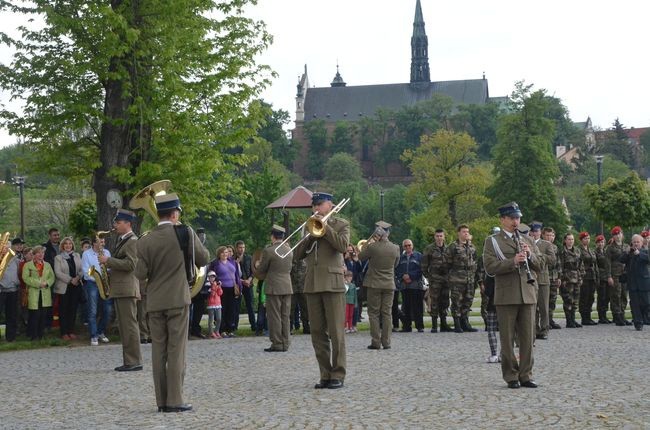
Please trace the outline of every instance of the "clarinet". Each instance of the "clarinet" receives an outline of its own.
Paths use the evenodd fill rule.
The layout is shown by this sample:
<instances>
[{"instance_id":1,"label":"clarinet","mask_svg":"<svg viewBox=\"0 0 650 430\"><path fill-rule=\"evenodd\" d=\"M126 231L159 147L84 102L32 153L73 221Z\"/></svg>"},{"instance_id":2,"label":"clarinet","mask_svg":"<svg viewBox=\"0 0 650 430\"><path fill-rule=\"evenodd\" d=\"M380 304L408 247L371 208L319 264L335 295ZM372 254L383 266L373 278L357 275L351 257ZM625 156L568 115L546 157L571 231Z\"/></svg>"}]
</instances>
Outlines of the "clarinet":
<instances>
[{"instance_id":1,"label":"clarinet","mask_svg":"<svg viewBox=\"0 0 650 430\"><path fill-rule=\"evenodd\" d=\"M531 285L535 283L535 279L531 272L528 262L528 258L527 257L523 264L524 267L526 272L527 279L527 283ZM521 243L521 239L519 233L519 232L516 228L514 233L517 249L517 254L521 253L523 248Z\"/></svg>"}]
</instances>

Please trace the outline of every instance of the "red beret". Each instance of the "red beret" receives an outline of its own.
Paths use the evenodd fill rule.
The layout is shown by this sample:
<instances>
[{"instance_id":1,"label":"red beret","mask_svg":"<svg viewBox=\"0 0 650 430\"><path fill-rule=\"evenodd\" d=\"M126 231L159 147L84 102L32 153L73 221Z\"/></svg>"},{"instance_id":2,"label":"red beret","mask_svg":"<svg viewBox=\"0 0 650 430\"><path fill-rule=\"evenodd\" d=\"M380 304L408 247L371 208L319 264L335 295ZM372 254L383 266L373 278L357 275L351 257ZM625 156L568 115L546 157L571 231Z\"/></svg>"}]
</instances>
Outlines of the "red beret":
<instances>
[{"instance_id":1,"label":"red beret","mask_svg":"<svg viewBox=\"0 0 650 430\"><path fill-rule=\"evenodd\" d=\"M600 234L596 236L596 242L604 241L605 239L604 235Z\"/></svg>"},{"instance_id":2,"label":"red beret","mask_svg":"<svg viewBox=\"0 0 650 430\"><path fill-rule=\"evenodd\" d=\"M650 236L650 231L645 230L641 232L641 236L645 238Z\"/></svg>"},{"instance_id":3,"label":"red beret","mask_svg":"<svg viewBox=\"0 0 650 430\"><path fill-rule=\"evenodd\" d=\"M621 233L622 230L620 226L615 226L615 227L611 229L611 235L616 235L620 233Z\"/></svg>"},{"instance_id":4,"label":"red beret","mask_svg":"<svg viewBox=\"0 0 650 430\"><path fill-rule=\"evenodd\" d=\"M590 237L589 233L585 231L584 231L579 234L579 239L581 240L585 238L586 237Z\"/></svg>"}]
</instances>

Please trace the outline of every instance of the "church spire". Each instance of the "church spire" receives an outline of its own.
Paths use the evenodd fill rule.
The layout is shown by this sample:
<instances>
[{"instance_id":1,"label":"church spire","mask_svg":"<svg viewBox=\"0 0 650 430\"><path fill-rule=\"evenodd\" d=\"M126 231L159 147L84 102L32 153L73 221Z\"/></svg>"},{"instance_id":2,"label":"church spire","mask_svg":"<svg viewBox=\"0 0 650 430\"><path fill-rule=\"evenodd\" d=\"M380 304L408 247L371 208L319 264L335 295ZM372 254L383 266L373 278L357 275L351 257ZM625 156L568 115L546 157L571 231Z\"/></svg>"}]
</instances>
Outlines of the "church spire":
<instances>
[{"instance_id":1,"label":"church spire","mask_svg":"<svg viewBox=\"0 0 650 430\"><path fill-rule=\"evenodd\" d=\"M416 4L415 15L413 26L413 34L411 40L411 50L412 54L411 67L411 75L410 80L411 84L415 84L430 83L430 74L428 58L428 39L425 30L425 25L422 12L420 0L417 0Z\"/></svg>"},{"instance_id":2,"label":"church spire","mask_svg":"<svg viewBox=\"0 0 650 430\"><path fill-rule=\"evenodd\" d=\"M343 79L341 75L340 76L338 61L336 66L337 70L336 74L333 80L330 85L332 86L330 87L345 87L346 83Z\"/></svg>"}]
</instances>

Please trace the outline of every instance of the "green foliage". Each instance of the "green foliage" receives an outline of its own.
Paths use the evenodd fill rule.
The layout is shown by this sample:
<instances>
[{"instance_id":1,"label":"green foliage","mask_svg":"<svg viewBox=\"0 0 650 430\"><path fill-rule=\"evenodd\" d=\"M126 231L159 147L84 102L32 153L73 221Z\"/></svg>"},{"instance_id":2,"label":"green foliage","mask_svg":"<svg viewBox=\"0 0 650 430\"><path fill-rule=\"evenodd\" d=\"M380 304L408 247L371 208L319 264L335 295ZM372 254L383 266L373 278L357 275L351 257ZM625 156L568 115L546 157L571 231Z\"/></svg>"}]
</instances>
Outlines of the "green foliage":
<instances>
[{"instance_id":1,"label":"green foliage","mask_svg":"<svg viewBox=\"0 0 650 430\"><path fill-rule=\"evenodd\" d=\"M626 177L622 179L608 178L600 188L596 185L585 185L585 192L592 209L599 219L603 220L608 229L619 224L624 230L643 227L647 226L650 215L650 194L647 184L633 171Z\"/></svg>"},{"instance_id":2,"label":"green foliage","mask_svg":"<svg viewBox=\"0 0 650 430\"><path fill-rule=\"evenodd\" d=\"M306 169L308 179L321 179L323 176L323 160L327 150L327 130L325 127L325 122L322 120L313 120L315 121L310 121L305 124L305 132L309 145Z\"/></svg>"},{"instance_id":3,"label":"green foliage","mask_svg":"<svg viewBox=\"0 0 650 430\"><path fill-rule=\"evenodd\" d=\"M413 183L409 186L408 195L410 202L428 202L429 208L425 210L423 217L417 217L417 227L423 231L432 225L448 227L454 227L462 222L468 222L474 218L484 216L483 207L487 202L485 191L490 184L489 170L477 164L476 143L467 133L457 133L441 130L430 136L423 136L421 145L414 151L406 150L401 158L409 167L414 178Z\"/></svg>"},{"instance_id":4,"label":"green foliage","mask_svg":"<svg viewBox=\"0 0 650 430\"><path fill-rule=\"evenodd\" d=\"M357 182L362 180L362 174L360 166L356 159L352 156L346 153L336 153L327 160L324 167L324 177L327 182L339 182L350 181Z\"/></svg>"},{"instance_id":5,"label":"green foliage","mask_svg":"<svg viewBox=\"0 0 650 430\"><path fill-rule=\"evenodd\" d=\"M77 201L77 202L72 209L69 218L69 228L77 238L86 237L90 237L94 232L98 230L97 223L97 210L94 201L88 198Z\"/></svg>"},{"instance_id":6,"label":"green foliage","mask_svg":"<svg viewBox=\"0 0 650 430\"><path fill-rule=\"evenodd\" d=\"M500 117L499 106L494 103L488 103L484 105L462 105L458 106L458 112L450 119L454 130L467 132L478 144L477 154L481 160L487 160L491 158L491 151L497 141L496 134L498 118Z\"/></svg>"},{"instance_id":7,"label":"green foliage","mask_svg":"<svg viewBox=\"0 0 650 430\"><path fill-rule=\"evenodd\" d=\"M641 135L639 141L640 139L640 145L643 151L643 157L644 165L646 166L650 165L650 131L647 131Z\"/></svg>"},{"instance_id":8,"label":"green foliage","mask_svg":"<svg viewBox=\"0 0 650 430\"><path fill-rule=\"evenodd\" d=\"M357 127L355 123L344 121L338 121L336 124L332 134L330 144L327 151L331 154L341 153L354 154L354 147L353 145L357 131Z\"/></svg>"},{"instance_id":9,"label":"green foliage","mask_svg":"<svg viewBox=\"0 0 650 430\"><path fill-rule=\"evenodd\" d=\"M553 154L552 143L556 130L554 121L546 117L546 112L554 102L546 96L545 89L529 94L530 87L518 87L519 91L512 95L514 112L505 116L500 120L497 134L498 142L494 149L494 172L495 180L488 193L495 208L512 200L518 202L527 220L536 219L561 231L567 221L554 186L559 177L559 168Z\"/></svg>"},{"instance_id":10,"label":"green foliage","mask_svg":"<svg viewBox=\"0 0 650 430\"><path fill-rule=\"evenodd\" d=\"M272 41L263 24L243 16L242 11L253 0L194 0L171 2L122 0L109 3L75 0L60 2L20 1L0 3L0 9L24 14L36 22L22 29L21 37L14 39L2 32L0 38L15 51L12 64L0 66L0 86L23 105L23 114L6 109L0 111L0 122L13 134L23 137L39 171L54 172L72 178L87 178L92 173L100 226L109 222L112 215L105 198L108 188L119 188L127 196L146 185L163 177L172 180L174 190L181 195L186 217L192 218L198 208L213 214L239 211L228 197L242 193L242 183L234 174L249 161L242 153L256 132L264 117L264 110L254 101L269 82L269 68L255 63L257 57Z\"/></svg>"},{"instance_id":11,"label":"green foliage","mask_svg":"<svg viewBox=\"0 0 650 430\"><path fill-rule=\"evenodd\" d=\"M290 121L290 117L288 112L282 109L274 110L271 105L263 102L262 106L267 110L263 124L258 131L258 136L271 144L272 152L272 157L283 164L287 169L291 169L297 153L297 146L290 141L284 128Z\"/></svg>"}]
</instances>

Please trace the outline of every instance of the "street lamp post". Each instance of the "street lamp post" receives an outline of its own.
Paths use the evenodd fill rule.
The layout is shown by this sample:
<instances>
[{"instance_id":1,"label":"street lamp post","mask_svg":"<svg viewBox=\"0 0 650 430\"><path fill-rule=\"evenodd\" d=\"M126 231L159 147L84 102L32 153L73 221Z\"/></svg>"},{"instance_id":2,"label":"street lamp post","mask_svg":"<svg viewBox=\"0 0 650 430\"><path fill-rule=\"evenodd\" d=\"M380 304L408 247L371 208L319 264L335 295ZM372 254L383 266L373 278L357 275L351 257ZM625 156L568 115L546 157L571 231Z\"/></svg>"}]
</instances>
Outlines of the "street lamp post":
<instances>
[{"instance_id":1,"label":"street lamp post","mask_svg":"<svg viewBox=\"0 0 650 430\"><path fill-rule=\"evenodd\" d=\"M25 225L24 220L24 192L25 176L16 176L12 179L14 184L19 187L20 211L20 226L21 224L20 233L20 238L24 240Z\"/></svg>"},{"instance_id":2,"label":"street lamp post","mask_svg":"<svg viewBox=\"0 0 650 430\"><path fill-rule=\"evenodd\" d=\"M385 220L384 215L384 191L382 188L380 191L380 202L381 216L381 220Z\"/></svg>"},{"instance_id":3,"label":"street lamp post","mask_svg":"<svg viewBox=\"0 0 650 430\"><path fill-rule=\"evenodd\" d=\"M597 181L599 189L600 189L602 181L602 167L604 155L596 155L595 157L597 165ZM600 220L600 234L604 234L604 224L602 220Z\"/></svg>"}]
</instances>

